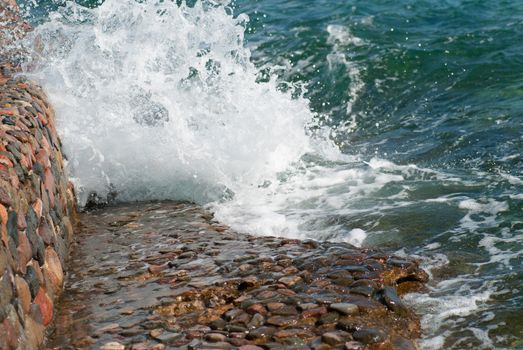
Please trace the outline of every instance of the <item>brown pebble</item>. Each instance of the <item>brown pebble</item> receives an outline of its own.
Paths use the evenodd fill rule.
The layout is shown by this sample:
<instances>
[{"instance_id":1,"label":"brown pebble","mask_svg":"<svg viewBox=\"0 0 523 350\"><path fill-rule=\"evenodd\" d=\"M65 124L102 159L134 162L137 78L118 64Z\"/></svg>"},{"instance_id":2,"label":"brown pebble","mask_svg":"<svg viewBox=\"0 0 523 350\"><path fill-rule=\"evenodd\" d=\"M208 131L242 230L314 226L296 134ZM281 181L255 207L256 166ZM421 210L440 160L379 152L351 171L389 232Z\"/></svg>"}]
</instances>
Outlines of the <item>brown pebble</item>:
<instances>
[{"instance_id":1,"label":"brown pebble","mask_svg":"<svg viewBox=\"0 0 523 350\"><path fill-rule=\"evenodd\" d=\"M297 324L297 319L293 317L275 316L269 317L266 321L267 324L276 326L280 327L284 327L293 325Z\"/></svg>"},{"instance_id":2,"label":"brown pebble","mask_svg":"<svg viewBox=\"0 0 523 350\"><path fill-rule=\"evenodd\" d=\"M248 313L253 315L257 313L263 315L261 316L265 316L267 313L267 311L265 307L261 304L257 303L258 304L249 305L251 306L247 307L245 311Z\"/></svg>"},{"instance_id":3,"label":"brown pebble","mask_svg":"<svg viewBox=\"0 0 523 350\"><path fill-rule=\"evenodd\" d=\"M148 271L153 274L157 274L167 269L168 267L168 265L166 264L162 265L151 265L148 267Z\"/></svg>"},{"instance_id":4,"label":"brown pebble","mask_svg":"<svg viewBox=\"0 0 523 350\"><path fill-rule=\"evenodd\" d=\"M126 347L122 344L118 342L109 342L104 344L99 348L102 350L124 350L125 348Z\"/></svg>"},{"instance_id":5,"label":"brown pebble","mask_svg":"<svg viewBox=\"0 0 523 350\"><path fill-rule=\"evenodd\" d=\"M225 335L218 333L207 333L204 338L206 341L215 343L218 342L225 342L227 338Z\"/></svg>"},{"instance_id":6,"label":"brown pebble","mask_svg":"<svg viewBox=\"0 0 523 350\"><path fill-rule=\"evenodd\" d=\"M324 307L318 307L314 308L308 309L302 312L302 317L305 318L310 318L312 317L317 318L327 313L327 309Z\"/></svg>"},{"instance_id":7,"label":"brown pebble","mask_svg":"<svg viewBox=\"0 0 523 350\"><path fill-rule=\"evenodd\" d=\"M272 302L267 304L267 307L270 312L273 312L279 309L280 309L286 305L284 303L276 302Z\"/></svg>"}]
</instances>

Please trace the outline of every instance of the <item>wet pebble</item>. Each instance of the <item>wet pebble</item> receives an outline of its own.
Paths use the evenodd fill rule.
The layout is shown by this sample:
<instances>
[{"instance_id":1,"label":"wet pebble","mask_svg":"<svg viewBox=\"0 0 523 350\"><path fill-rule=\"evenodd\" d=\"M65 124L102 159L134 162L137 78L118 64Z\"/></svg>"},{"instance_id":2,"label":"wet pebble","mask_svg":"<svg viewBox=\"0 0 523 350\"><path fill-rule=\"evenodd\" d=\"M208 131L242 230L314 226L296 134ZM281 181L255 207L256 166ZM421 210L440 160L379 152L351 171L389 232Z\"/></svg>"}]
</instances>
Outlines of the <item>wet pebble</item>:
<instances>
[{"instance_id":1,"label":"wet pebble","mask_svg":"<svg viewBox=\"0 0 523 350\"><path fill-rule=\"evenodd\" d=\"M347 315L353 315L357 314L359 310L357 305L349 303L334 303L329 306L330 309L341 313Z\"/></svg>"}]
</instances>

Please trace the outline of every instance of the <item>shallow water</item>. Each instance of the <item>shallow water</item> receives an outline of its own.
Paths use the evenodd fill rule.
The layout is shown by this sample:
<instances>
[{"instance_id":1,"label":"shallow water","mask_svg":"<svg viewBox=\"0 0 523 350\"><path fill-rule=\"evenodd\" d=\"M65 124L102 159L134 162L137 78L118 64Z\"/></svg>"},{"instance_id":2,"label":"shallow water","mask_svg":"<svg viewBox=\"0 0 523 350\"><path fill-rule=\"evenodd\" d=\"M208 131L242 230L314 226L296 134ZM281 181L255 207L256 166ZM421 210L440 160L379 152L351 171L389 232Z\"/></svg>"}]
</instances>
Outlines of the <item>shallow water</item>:
<instances>
[{"instance_id":1,"label":"shallow water","mask_svg":"<svg viewBox=\"0 0 523 350\"><path fill-rule=\"evenodd\" d=\"M352 242L420 256L432 277L430 294L409 296L409 300L424 316L423 349L517 349L523 347L523 265L523 159L522 154L523 14L521 1L357 1L239 0L225 7L213 2L179 7L169 3L121 1L112 0L93 10L70 4L64 7L58 2L27 3L26 12L35 25L39 51L28 65L49 93L57 111L58 124L81 199L84 203L92 190L103 196L117 192L117 200L188 199L207 204L220 220L244 232Z\"/></svg>"}]
</instances>

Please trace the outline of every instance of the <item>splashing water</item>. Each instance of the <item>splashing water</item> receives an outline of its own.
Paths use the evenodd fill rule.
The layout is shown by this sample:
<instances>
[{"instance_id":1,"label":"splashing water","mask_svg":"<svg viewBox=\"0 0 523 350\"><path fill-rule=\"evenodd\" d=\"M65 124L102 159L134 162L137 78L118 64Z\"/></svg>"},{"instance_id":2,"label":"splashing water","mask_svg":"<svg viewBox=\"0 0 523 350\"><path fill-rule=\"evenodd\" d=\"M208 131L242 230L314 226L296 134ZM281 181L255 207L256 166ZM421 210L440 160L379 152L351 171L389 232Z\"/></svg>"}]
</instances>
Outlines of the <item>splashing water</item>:
<instances>
[{"instance_id":1,"label":"splashing water","mask_svg":"<svg viewBox=\"0 0 523 350\"><path fill-rule=\"evenodd\" d=\"M58 123L82 205L91 191L103 196L114 189L121 201L155 199L188 199L203 203L220 199L228 192L236 193L245 188L256 187L270 180L311 149L311 140L306 135L305 124L313 118L304 98L295 99L277 90L275 82L257 83L257 71L250 61L250 51L243 46L245 16L232 17L226 8L197 3L194 7L161 2L106 1L98 9L89 10L70 3L52 16L49 22L38 27L33 38L46 44L31 65L36 65L34 76L44 84L56 108Z\"/></svg>"}]
</instances>

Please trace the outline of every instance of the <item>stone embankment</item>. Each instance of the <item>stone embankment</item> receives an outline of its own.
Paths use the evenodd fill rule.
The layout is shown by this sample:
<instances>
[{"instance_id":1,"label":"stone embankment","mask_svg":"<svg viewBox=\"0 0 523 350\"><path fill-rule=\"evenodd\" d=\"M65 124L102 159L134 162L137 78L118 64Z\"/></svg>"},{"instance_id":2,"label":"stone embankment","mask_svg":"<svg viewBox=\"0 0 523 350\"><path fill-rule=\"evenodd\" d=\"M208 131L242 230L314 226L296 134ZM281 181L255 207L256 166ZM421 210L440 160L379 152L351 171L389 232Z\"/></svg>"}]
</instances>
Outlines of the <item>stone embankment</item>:
<instances>
[{"instance_id":1,"label":"stone embankment","mask_svg":"<svg viewBox=\"0 0 523 350\"><path fill-rule=\"evenodd\" d=\"M257 237L237 233L213 221L211 213L193 204L172 202L131 204L81 214L78 228L72 227L77 221L74 191L66 175L61 144L55 128L53 110L42 89L17 75L20 52L14 43L29 27L21 20L14 0L0 0L0 346L0 350L51 348L58 349L251 349L416 349L415 338L419 337L419 320L402 302L399 295L422 288L427 276L414 261L389 255L377 250L358 249L348 244L292 240L270 237ZM72 258L68 260L71 243L75 243ZM59 298L65 280L65 291Z\"/></svg>"},{"instance_id":2,"label":"stone embankment","mask_svg":"<svg viewBox=\"0 0 523 350\"><path fill-rule=\"evenodd\" d=\"M413 340L419 336L419 321L397 295L422 288L427 276L412 260L391 256L377 250L356 248L348 244L293 240L271 237L258 237L237 233L213 221L210 213L195 204L167 202L122 205L81 215L81 228L77 233L77 244L72 256L66 290L62 297L49 348L86 348L112 350L117 349L244 349L382 349L411 350L417 348Z\"/></svg>"},{"instance_id":3,"label":"stone embankment","mask_svg":"<svg viewBox=\"0 0 523 350\"><path fill-rule=\"evenodd\" d=\"M0 349L35 349L43 342L45 328L53 319L54 304L62 288L64 276L63 269L68 253L68 246L72 238L74 217L76 210L73 190L65 174L61 145L55 129L53 110L41 89L21 78L16 78L17 61L14 53L10 51L12 40L20 37L27 27L20 21L15 2L0 2L0 43L2 47L0 66L0 275Z\"/></svg>"}]
</instances>

